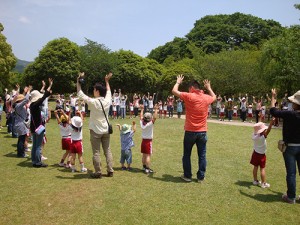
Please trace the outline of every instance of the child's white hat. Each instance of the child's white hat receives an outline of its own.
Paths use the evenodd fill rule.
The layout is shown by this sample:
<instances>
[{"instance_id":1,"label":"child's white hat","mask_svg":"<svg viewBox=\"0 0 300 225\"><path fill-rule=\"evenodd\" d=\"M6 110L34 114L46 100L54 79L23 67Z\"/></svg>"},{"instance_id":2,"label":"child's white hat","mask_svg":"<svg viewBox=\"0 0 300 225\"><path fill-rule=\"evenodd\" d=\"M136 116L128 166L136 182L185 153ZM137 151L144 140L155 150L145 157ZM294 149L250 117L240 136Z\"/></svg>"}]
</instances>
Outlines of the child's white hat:
<instances>
[{"instance_id":1,"label":"child's white hat","mask_svg":"<svg viewBox=\"0 0 300 225\"><path fill-rule=\"evenodd\" d=\"M78 128L82 127L83 123L81 117L77 116L75 116L71 118L71 123L74 127Z\"/></svg>"},{"instance_id":2,"label":"child's white hat","mask_svg":"<svg viewBox=\"0 0 300 225\"><path fill-rule=\"evenodd\" d=\"M152 118L152 114L148 112L144 114L144 120L145 122L149 122Z\"/></svg>"},{"instance_id":3,"label":"child's white hat","mask_svg":"<svg viewBox=\"0 0 300 225\"><path fill-rule=\"evenodd\" d=\"M254 134L260 134L261 133L268 128L263 122L259 122L255 124L254 125Z\"/></svg>"},{"instance_id":4,"label":"child's white hat","mask_svg":"<svg viewBox=\"0 0 300 225\"><path fill-rule=\"evenodd\" d=\"M126 134L126 133L130 132L131 128L131 125L125 124L123 124L121 128L121 132L122 134Z\"/></svg>"}]
</instances>

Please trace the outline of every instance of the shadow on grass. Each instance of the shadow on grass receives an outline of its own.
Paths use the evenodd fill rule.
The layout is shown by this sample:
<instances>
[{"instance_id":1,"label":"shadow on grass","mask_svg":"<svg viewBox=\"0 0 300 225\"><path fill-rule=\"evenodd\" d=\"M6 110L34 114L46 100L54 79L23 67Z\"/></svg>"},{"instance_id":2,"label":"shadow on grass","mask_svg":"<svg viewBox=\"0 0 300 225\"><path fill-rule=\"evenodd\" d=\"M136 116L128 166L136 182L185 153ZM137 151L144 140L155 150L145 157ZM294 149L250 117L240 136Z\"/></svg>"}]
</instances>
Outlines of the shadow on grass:
<instances>
[{"instance_id":1,"label":"shadow on grass","mask_svg":"<svg viewBox=\"0 0 300 225\"><path fill-rule=\"evenodd\" d=\"M8 157L15 158L17 158L17 153L13 152L9 152L11 153L8 153L2 156Z\"/></svg>"},{"instance_id":2,"label":"shadow on grass","mask_svg":"<svg viewBox=\"0 0 300 225\"><path fill-rule=\"evenodd\" d=\"M271 191L275 194L259 194L251 195L242 191L241 189L240 191L241 195L248 197L261 202L275 202L282 201L281 198L282 193Z\"/></svg>"},{"instance_id":3,"label":"shadow on grass","mask_svg":"<svg viewBox=\"0 0 300 225\"><path fill-rule=\"evenodd\" d=\"M152 179L154 179L160 181L166 182L179 183L187 183L187 182L183 180L179 177L167 174L163 174L162 177L155 177L155 173L151 173L153 174L148 174L148 177Z\"/></svg>"},{"instance_id":4,"label":"shadow on grass","mask_svg":"<svg viewBox=\"0 0 300 225\"><path fill-rule=\"evenodd\" d=\"M253 183L248 181L238 181L236 182L235 183L235 184L241 186L250 188L252 185L253 187Z\"/></svg>"}]
</instances>

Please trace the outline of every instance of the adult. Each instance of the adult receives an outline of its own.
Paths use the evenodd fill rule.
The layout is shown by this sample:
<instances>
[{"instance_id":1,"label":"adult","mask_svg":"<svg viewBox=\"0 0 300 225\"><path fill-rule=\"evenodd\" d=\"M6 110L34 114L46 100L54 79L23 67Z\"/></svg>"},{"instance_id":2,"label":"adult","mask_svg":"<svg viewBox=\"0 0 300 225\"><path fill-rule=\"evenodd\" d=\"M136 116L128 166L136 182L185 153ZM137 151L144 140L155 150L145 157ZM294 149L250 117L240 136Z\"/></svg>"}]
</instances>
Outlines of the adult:
<instances>
[{"instance_id":1,"label":"adult","mask_svg":"<svg viewBox=\"0 0 300 225\"><path fill-rule=\"evenodd\" d=\"M167 99L167 105L168 103L167 108L169 118L172 118L173 117L174 105L174 96L168 96Z\"/></svg>"},{"instance_id":2,"label":"adult","mask_svg":"<svg viewBox=\"0 0 300 225\"><path fill-rule=\"evenodd\" d=\"M246 97L242 97L242 99L239 95L240 107L240 117L243 122L247 121L246 120L247 112L247 106L248 98L246 93Z\"/></svg>"},{"instance_id":3,"label":"adult","mask_svg":"<svg viewBox=\"0 0 300 225\"><path fill-rule=\"evenodd\" d=\"M202 182L205 178L206 166L206 154L207 132L207 124L208 106L216 100L216 96L211 87L209 80L204 80L203 82L208 94L206 94L200 89L200 85L197 81L193 81L189 86L189 92L180 92L178 89L184 78L184 75L179 75L175 84L173 88L172 93L184 101L186 110L186 118L184 128L185 131L183 143L184 147L182 160L184 173L181 177L184 181L188 182L192 182L191 159L191 155L192 149L195 143L197 145L198 159L198 169L197 176L198 182Z\"/></svg>"},{"instance_id":4,"label":"adult","mask_svg":"<svg viewBox=\"0 0 300 225\"><path fill-rule=\"evenodd\" d=\"M48 165L42 162L41 157L42 144L45 130L40 132L36 132L36 129L41 125L45 125L42 116L41 110L44 100L52 94L51 88L53 84L53 79L49 78L49 85L47 89L45 90L44 94L41 93L37 90L31 91L31 95L30 114L31 114L30 128L32 135L33 146L32 147L31 156L33 167L39 168L42 167L47 167Z\"/></svg>"},{"instance_id":5,"label":"adult","mask_svg":"<svg viewBox=\"0 0 300 225\"><path fill-rule=\"evenodd\" d=\"M298 171L300 168L300 123L300 90L291 96L287 98L293 103L293 107L294 111L282 110L275 107L276 97L276 89L272 89L272 93L270 114L275 117L283 119L283 125L282 132L283 140L286 145L286 149L283 156L285 162L286 172L287 194L282 195L282 199L286 202L294 204L296 200L296 163L298 163Z\"/></svg>"},{"instance_id":6,"label":"adult","mask_svg":"<svg viewBox=\"0 0 300 225\"><path fill-rule=\"evenodd\" d=\"M105 86L100 83L95 83L93 91L94 98L89 97L83 93L79 79L85 74L80 72L77 81L77 94L88 106L90 110L90 118L89 122L90 136L90 140L92 148L93 154L93 162L95 173L91 174L92 178L101 178L102 174L100 156L100 145L102 145L103 151L106 158L107 168L107 176L112 177L114 172L113 167L113 159L110 147L110 135L108 131L108 124L105 115L105 113L107 117L112 98L110 86L109 81L112 75L110 71L105 77ZM104 113L102 107L103 105Z\"/></svg>"},{"instance_id":7,"label":"adult","mask_svg":"<svg viewBox=\"0 0 300 225\"><path fill-rule=\"evenodd\" d=\"M79 98L77 96L76 98L74 94L71 94L70 96L70 100L71 114L71 118L75 116L76 111L75 106L76 108L76 103Z\"/></svg>"},{"instance_id":8,"label":"adult","mask_svg":"<svg viewBox=\"0 0 300 225\"><path fill-rule=\"evenodd\" d=\"M253 96L253 102L256 106L255 107L255 111L256 123L260 122L259 121L260 111L261 113L262 107L262 98L260 99L258 98L256 102L255 97L255 96Z\"/></svg>"},{"instance_id":9,"label":"adult","mask_svg":"<svg viewBox=\"0 0 300 225\"><path fill-rule=\"evenodd\" d=\"M14 104L13 104L15 116L15 129L18 135L17 150L17 157L21 157L23 158L28 156L25 153L25 144L26 136L29 132L29 128L25 125L25 121L28 121L28 115L26 107L26 104L28 104L30 95L31 87L30 85L30 87L26 87L24 88L24 92L25 96L22 94L18 94L14 99Z\"/></svg>"},{"instance_id":10,"label":"adult","mask_svg":"<svg viewBox=\"0 0 300 225\"><path fill-rule=\"evenodd\" d=\"M216 114L218 120L220 117L220 111L222 103L222 98L219 94L216 100Z\"/></svg>"}]
</instances>

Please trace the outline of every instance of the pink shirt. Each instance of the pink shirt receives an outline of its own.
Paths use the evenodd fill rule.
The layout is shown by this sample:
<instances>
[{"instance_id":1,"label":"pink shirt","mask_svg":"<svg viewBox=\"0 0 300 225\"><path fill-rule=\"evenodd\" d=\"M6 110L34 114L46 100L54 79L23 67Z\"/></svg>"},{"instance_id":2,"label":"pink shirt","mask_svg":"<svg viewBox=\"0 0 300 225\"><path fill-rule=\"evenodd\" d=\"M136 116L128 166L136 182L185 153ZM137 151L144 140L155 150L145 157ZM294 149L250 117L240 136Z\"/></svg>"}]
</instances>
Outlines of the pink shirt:
<instances>
[{"instance_id":1,"label":"pink shirt","mask_svg":"<svg viewBox=\"0 0 300 225\"><path fill-rule=\"evenodd\" d=\"M181 92L180 94L180 98L184 101L186 110L186 118L184 127L185 131L199 132L206 131L207 131L207 121L208 107L213 101L213 97L204 93L202 90L198 90L194 89L190 91L192 92Z\"/></svg>"}]
</instances>

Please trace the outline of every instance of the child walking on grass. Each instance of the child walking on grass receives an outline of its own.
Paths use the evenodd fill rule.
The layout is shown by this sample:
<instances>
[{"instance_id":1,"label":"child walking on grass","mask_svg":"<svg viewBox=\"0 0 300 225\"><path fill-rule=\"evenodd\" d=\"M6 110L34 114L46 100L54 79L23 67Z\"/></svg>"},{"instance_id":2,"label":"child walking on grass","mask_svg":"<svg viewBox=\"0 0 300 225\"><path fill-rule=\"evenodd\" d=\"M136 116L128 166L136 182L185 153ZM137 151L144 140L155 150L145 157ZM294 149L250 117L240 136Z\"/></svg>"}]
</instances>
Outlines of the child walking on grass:
<instances>
[{"instance_id":1,"label":"child walking on grass","mask_svg":"<svg viewBox=\"0 0 300 225\"><path fill-rule=\"evenodd\" d=\"M270 184L266 182L266 174L265 170L266 162L266 148L267 146L266 139L271 129L274 122L274 120L272 120L269 125L268 128L263 122L259 122L255 124L254 125L254 132L252 136L253 144L254 144L253 149L254 149L252 155L250 163L254 166L253 169L253 185L259 186L257 185L259 185L263 188L269 188ZM257 175L258 171L258 167L260 167L261 181L258 180Z\"/></svg>"},{"instance_id":2,"label":"child walking on grass","mask_svg":"<svg viewBox=\"0 0 300 225\"><path fill-rule=\"evenodd\" d=\"M63 109L59 109L54 111L55 116L57 120L60 129L61 139L62 137L61 142L62 150L65 150L64 155L63 153L60 163L58 164L61 168L62 167L70 168L71 163L70 165L71 158L70 151L72 143L71 134L71 128L70 121L68 116L64 111ZM66 159L67 157L67 163L64 163ZM61 114L59 118L58 112L59 113Z\"/></svg>"},{"instance_id":3,"label":"child walking on grass","mask_svg":"<svg viewBox=\"0 0 300 225\"><path fill-rule=\"evenodd\" d=\"M131 170L132 156L131 148L134 146L133 137L134 134L136 130L136 125L135 121L132 121L132 126L125 124L122 125L118 124L117 125L120 131L121 151L121 159L120 157L121 168L122 170L126 170L130 171ZM125 160L127 163L127 169L125 166Z\"/></svg>"},{"instance_id":4,"label":"child walking on grass","mask_svg":"<svg viewBox=\"0 0 300 225\"><path fill-rule=\"evenodd\" d=\"M150 165L152 150L153 129L153 126L156 120L157 116L158 107L156 104L154 107L154 113L153 117L152 114L148 112L144 114L144 108L142 104L141 106L140 119L140 124L142 131L142 140L141 147L142 159L143 169L146 174L153 173L153 169L150 169Z\"/></svg>"},{"instance_id":5,"label":"child walking on grass","mask_svg":"<svg viewBox=\"0 0 300 225\"><path fill-rule=\"evenodd\" d=\"M71 166L72 172L76 172L75 162L76 156L77 153L79 161L81 168L81 172L86 172L87 170L84 166L83 158L82 153L83 155L82 133L83 119L80 111L77 111L77 114L79 114L79 116L74 116L71 120L71 124L72 128L71 131L71 135L72 143L70 152L71 154Z\"/></svg>"}]
</instances>

